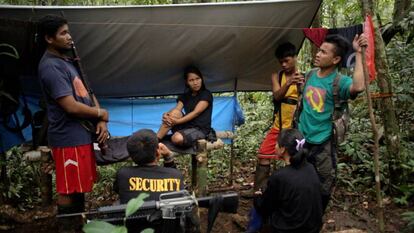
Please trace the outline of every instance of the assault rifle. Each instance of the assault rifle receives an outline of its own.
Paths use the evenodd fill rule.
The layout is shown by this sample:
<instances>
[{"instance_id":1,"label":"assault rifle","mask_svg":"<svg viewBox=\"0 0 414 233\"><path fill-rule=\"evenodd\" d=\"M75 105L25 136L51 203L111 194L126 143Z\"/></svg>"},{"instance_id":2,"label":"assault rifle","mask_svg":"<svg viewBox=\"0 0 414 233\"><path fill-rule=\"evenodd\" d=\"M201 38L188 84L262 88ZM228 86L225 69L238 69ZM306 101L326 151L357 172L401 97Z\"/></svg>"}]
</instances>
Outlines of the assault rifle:
<instances>
[{"instance_id":1,"label":"assault rifle","mask_svg":"<svg viewBox=\"0 0 414 233\"><path fill-rule=\"evenodd\" d=\"M86 73L85 72L82 65L81 60L76 49L74 41L72 41L71 48L71 50L73 58L73 64L78 72L80 79L82 82L84 86L87 91L91 104L92 107L96 107L97 102L94 102L98 100L97 99L92 89L90 88ZM95 141L98 135L96 133L96 128L98 121L99 120L93 119L80 119L79 121L82 126L93 135L93 140ZM107 143L104 143L99 145L102 155L106 154L106 148L108 147ZM109 131L108 132L108 140L111 137Z\"/></svg>"},{"instance_id":2,"label":"assault rifle","mask_svg":"<svg viewBox=\"0 0 414 233\"><path fill-rule=\"evenodd\" d=\"M218 212L233 213L237 213L238 203L238 195L236 192L232 192L205 197L196 198L184 190L182 191L161 194L159 201L145 201L143 205L132 215L126 218L125 217L126 204L114 206L109 206L101 207L96 210L90 212L69 214L57 215L58 218L65 217L82 216L88 220L98 220L108 222L114 224L121 224L126 222L129 229L131 225L142 225L143 221L150 224L161 219L166 222L174 221L186 215L191 214L193 208L197 206L201 208L208 208L208 223L207 232L211 231L213 225ZM176 232L174 226L164 227L169 224L163 223L161 233L172 232Z\"/></svg>"},{"instance_id":3,"label":"assault rifle","mask_svg":"<svg viewBox=\"0 0 414 233\"><path fill-rule=\"evenodd\" d=\"M79 56L76 48L75 45L74 41L72 41L71 48L71 50L73 58L73 64L78 72L80 80L81 80L86 90L87 90L88 96L91 102L91 106L94 107L96 106L95 100L96 98L92 89L90 88L86 73L85 73ZM86 120L84 119L80 121L83 127L93 134L95 134L96 130L96 126L97 122L96 121Z\"/></svg>"}]
</instances>

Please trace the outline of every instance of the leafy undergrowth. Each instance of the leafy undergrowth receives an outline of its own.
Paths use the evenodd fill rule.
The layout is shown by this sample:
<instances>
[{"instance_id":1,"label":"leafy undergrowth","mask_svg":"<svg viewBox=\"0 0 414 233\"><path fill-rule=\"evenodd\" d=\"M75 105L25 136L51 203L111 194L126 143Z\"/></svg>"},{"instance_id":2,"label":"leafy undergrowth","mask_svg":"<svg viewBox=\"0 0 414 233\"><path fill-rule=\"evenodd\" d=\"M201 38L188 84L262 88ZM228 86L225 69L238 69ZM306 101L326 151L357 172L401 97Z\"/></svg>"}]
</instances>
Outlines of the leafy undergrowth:
<instances>
[{"instance_id":1,"label":"leafy undergrowth","mask_svg":"<svg viewBox=\"0 0 414 233\"><path fill-rule=\"evenodd\" d=\"M353 192L342 186L338 186L335 191L334 195L324 219L324 224L322 232L330 232L353 229L357 232L378 232L376 220L376 203L369 193L369 187L366 192ZM234 169L234 178L233 186L229 187L229 180L228 175L224 175L210 181L209 186L210 191L217 191L230 189L243 192L249 189L253 180L254 172L254 161L248 161L244 162L236 162ZM252 205L252 199L245 198L241 197L237 214L226 214L220 213L217 218L212 232L244 232L248 220L247 216ZM31 223L20 224L10 221L2 222L1 229L5 232L17 233L29 232L56 232L56 225L55 218L51 217L36 220ZM386 232L409 232L406 226L406 222L402 220L401 215L403 212L407 212L410 208L398 206L388 198L384 198L386 222ZM117 196L111 192L105 192L98 196L94 194L88 196L89 203L91 208L111 204ZM207 210L201 208L201 227L204 233L207 226ZM228 173L224 168L223 172L227 172Z\"/></svg>"}]
</instances>

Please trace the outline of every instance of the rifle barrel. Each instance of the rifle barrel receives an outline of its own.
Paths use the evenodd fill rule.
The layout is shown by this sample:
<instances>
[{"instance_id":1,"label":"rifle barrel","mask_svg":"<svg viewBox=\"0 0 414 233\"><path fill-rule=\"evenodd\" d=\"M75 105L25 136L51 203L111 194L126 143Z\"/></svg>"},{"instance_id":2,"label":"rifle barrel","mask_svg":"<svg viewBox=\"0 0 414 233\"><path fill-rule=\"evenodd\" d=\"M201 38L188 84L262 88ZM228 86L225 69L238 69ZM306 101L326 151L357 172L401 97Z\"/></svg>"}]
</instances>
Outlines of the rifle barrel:
<instances>
[{"instance_id":1,"label":"rifle barrel","mask_svg":"<svg viewBox=\"0 0 414 233\"><path fill-rule=\"evenodd\" d=\"M93 91L90 87L87 75L86 74L81 63L81 60L78 54L74 41L72 41L72 45L71 48L73 56L73 62L79 74L80 78L86 89L88 93L91 100L92 106L93 108L95 105L94 99L94 95Z\"/></svg>"},{"instance_id":2,"label":"rifle barrel","mask_svg":"<svg viewBox=\"0 0 414 233\"><path fill-rule=\"evenodd\" d=\"M204 208L209 208L212 203L216 201L220 201L221 207L221 212L230 213L236 213L237 211L239 198L237 193L235 192L231 192L227 193L213 196L203 197L197 198L198 204L199 207Z\"/></svg>"}]
</instances>

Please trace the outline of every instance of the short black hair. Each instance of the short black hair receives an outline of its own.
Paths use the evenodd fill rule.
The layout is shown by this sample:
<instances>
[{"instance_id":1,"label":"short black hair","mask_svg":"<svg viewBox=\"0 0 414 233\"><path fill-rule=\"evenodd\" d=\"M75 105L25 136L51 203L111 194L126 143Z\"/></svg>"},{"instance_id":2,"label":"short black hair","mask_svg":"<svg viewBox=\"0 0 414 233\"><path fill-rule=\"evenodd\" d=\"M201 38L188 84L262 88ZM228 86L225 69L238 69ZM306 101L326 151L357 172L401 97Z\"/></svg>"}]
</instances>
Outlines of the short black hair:
<instances>
[{"instance_id":1,"label":"short black hair","mask_svg":"<svg viewBox=\"0 0 414 233\"><path fill-rule=\"evenodd\" d=\"M289 42L287 42L278 46L275 51L275 57L278 59L282 59L286 57L293 57L297 55L296 46Z\"/></svg>"},{"instance_id":2,"label":"short black hair","mask_svg":"<svg viewBox=\"0 0 414 233\"><path fill-rule=\"evenodd\" d=\"M68 24L67 20L63 17L58 15L46 15L41 18L38 23L38 29L37 31L39 43L42 45L46 45L45 36L54 37L60 27L66 24Z\"/></svg>"},{"instance_id":3,"label":"short black hair","mask_svg":"<svg viewBox=\"0 0 414 233\"><path fill-rule=\"evenodd\" d=\"M157 136L155 132L149 129L142 129L132 134L127 141L127 150L131 158L136 164L140 165L144 165L155 161L156 157L156 152L158 148L158 140Z\"/></svg>"},{"instance_id":4,"label":"short black hair","mask_svg":"<svg viewBox=\"0 0 414 233\"><path fill-rule=\"evenodd\" d=\"M332 35L327 35L324 40L324 42L328 43L333 44L335 48L334 52L335 56L340 56L341 58L341 62L337 64L339 65L344 61L345 57L349 50L351 46L347 39L337 34L330 34Z\"/></svg>"}]
</instances>

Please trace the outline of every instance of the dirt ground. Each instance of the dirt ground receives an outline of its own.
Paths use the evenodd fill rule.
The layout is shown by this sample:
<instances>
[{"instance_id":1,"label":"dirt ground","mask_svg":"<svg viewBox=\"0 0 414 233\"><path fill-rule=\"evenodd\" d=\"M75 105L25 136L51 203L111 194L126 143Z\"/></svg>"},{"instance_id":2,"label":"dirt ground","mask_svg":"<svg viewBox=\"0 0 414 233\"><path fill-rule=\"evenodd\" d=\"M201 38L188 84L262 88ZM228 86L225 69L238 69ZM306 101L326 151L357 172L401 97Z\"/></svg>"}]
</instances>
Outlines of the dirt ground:
<instances>
[{"instance_id":1,"label":"dirt ground","mask_svg":"<svg viewBox=\"0 0 414 233\"><path fill-rule=\"evenodd\" d=\"M344 233L378 232L378 230L375 213L375 200L370 199L366 196L344 191L341 187L337 187L324 218L324 224L321 233L333 232ZM54 215L56 212L55 208L53 206L45 208L38 208L36 211L32 210L31 223L18 223L3 219L0 223L0 232L20 233L27 232L48 233L53 232L57 232L57 227ZM212 232L217 233L230 233L245 232L248 219L248 214L252 205L252 199L240 196L238 212L234 214L219 213L214 225ZM250 189L254 174L249 164L243 164L235 175L236 178L232 186L228 186L228 178L214 182L214 184L210 184L209 190L215 191L228 189L243 193ZM407 209L400 208L387 199L384 199L385 208L385 226L386 232L401 232L406 224L400 218L401 213L407 211ZM201 223L202 233L206 232L207 224L207 209L200 209ZM111 200L101 201L92 200L92 207L106 204Z\"/></svg>"}]
</instances>

